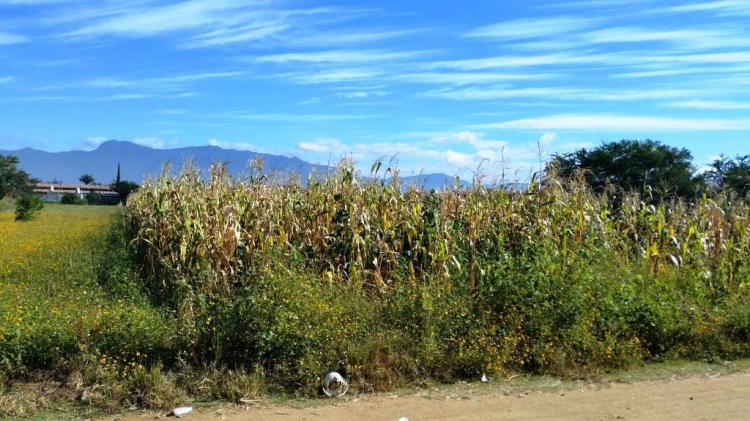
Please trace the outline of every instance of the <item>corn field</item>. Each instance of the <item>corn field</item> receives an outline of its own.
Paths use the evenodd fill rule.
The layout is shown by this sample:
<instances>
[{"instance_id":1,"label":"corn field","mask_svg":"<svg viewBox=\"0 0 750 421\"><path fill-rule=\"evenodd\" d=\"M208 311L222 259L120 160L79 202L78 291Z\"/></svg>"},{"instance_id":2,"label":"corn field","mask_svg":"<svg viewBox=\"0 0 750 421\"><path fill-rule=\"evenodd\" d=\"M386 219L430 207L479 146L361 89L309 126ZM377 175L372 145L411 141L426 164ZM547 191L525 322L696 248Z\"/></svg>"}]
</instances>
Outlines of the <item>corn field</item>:
<instances>
[{"instance_id":1,"label":"corn field","mask_svg":"<svg viewBox=\"0 0 750 421\"><path fill-rule=\"evenodd\" d=\"M315 394L322 373L338 369L362 390L383 390L420 378L451 379L512 370L567 373L599 367L621 367L656 358L728 358L750 355L750 214L750 203L723 197L704 197L694 203L677 201L653 203L634 194L612 191L596 195L579 179L535 178L524 192L476 185L430 192L401 186L395 170L362 178L351 167L341 166L335 177L281 185L259 175L240 180L231 178L222 166L216 166L205 176L190 166L174 176L167 173L146 183L128 202L123 219L146 285L156 300L172 308L184 340L178 347L184 360L248 369L260 367L272 382L304 394Z\"/></svg>"},{"instance_id":2,"label":"corn field","mask_svg":"<svg viewBox=\"0 0 750 421\"><path fill-rule=\"evenodd\" d=\"M596 196L578 181L551 179L532 183L527 191L510 191L479 186L451 191L429 192L402 188L397 179L357 181L351 168L342 168L340 176L303 185L275 185L256 181L244 182L232 180L221 166L215 166L205 181L197 170L189 168L176 176L163 176L146 184L127 206L126 219L149 270L160 278L166 291L183 285L207 294L229 294L239 274L245 273L273 249L285 256L301 255L325 281L351 284L382 292L392 287L394 282L419 282L427 276L451 277L459 272L467 273L470 288L474 288L485 274L484 262L510 258L534 244L549 245L562 266L573 256L596 248L657 273L685 266L702 272L712 288L732 290L746 286L750 265L750 203L705 197L695 203L674 202L650 205L634 194L626 195L617 209L613 209L610 196Z\"/></svg>"}]
</instances>

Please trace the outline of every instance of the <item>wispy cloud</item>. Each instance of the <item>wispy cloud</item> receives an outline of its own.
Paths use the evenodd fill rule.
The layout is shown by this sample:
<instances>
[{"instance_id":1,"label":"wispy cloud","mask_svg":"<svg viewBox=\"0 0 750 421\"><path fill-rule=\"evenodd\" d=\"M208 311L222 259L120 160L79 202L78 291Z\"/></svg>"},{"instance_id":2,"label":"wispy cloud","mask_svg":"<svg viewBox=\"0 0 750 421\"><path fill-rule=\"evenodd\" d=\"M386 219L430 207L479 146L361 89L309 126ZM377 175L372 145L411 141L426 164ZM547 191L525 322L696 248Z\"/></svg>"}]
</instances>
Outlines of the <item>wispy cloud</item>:
<instances>
[{"instance_id":1,"label":"wispy cloud","mask_svg":"<svg viewBox=\"0 0 750 421\"><path fill-rule=\"evenodd\" d=\"M160 149L165 147L167 143L164 139L157 137L138 137L133 139L132 138L132 142L143 146L146 146L151 148Z\"/></svg>"},{"instance_id":2,"label":"wispy cloud","mask_svg":"<svg viewBox=\"0 0 750 421\"><path fill-rule=\"evenodd\" d=\"M184 90L187 85L207 80L236 78L245 75L245 72L237 71L218 71L214 72L204 72L156 77L134 78L102 77L62 84L44 86L34 89L37 91L49 91L71 89L81 90L79 88L106 89L134 89L154 91L174 91ZM151 95L156 96L156 92Z\"/></svg>"},{"instance_id":3,"label":"wispy cloud","mask_svg":"<svg viewBox=\"0 0 750 421\"><path fill-rule=\"evenodd\" d=\"M430 69L442 68L464 70L468 71L490 69L520 68L524 67L547 66L562 66L582 64L600 64L613 61L613 59L622 57L621 55L598 53L587 54L565 53L555 53L556 54L498 56L468 59L447 60L424 63L419 64L419 67Z\"/></svg>"},{"instance_id":4,"label":"wispy cloud","mask_svg":"<svg viewBox=\"0 0 750 421\"><path fill-rule=\"evenodd\" d=\"M363 81L369 81L377 79L385 73L381 70L358 68L351 69L349 68L338 68L340 69L313 72L309 71L305 72L287 73L277 75L277 77L284 79L297 84L322 84L345 83Z\"/></svg>"},{"instance_id":5,"label":"wispy cloud","mask_svg":"<svg viewBox=\"0 0 750 421\"><path fill-rule=\"evenodd\" d=\"M199 48L218 47L284 40L315 27L317 23L316 16L326 16L328 21L348 18L348 14L342 9L326 7L289 8L287 4L276 0L189 0L187 1L156 4L148 1L137 1L102 5L94 10L81 8L70 10L60 16L46 19L44 23L56 25L63 24L76 27L62 34L65 38L75 40L110 37L143 38L175 34L180 40L173 45L184 48ZM388 36L381 32L380 37Z\"/></svg>"},{"instance_id":6,"label":"wispy cloud","mask_svg":"<svg viewBox=\"0 0 750 421\"><path fill-rule=\"evenodd\" d=\"M69 35L80 37L104 35L114 35L134 37L152 36L163 33L199 28L225 24L225 18L236 22L237 18L232 19L232 14L239 13L244 9L256 7L263 2L228 0L191 0L184 2L176 3L154 7L148 6L128 9L109 17L95 21L71 32Z\"/></svg>"},{"instance_id":7,"label":"wispy cloud","mask_svg":"<svg viewBox=\"0 0 750 421\"><path fill-rule=\"evenodd\" d=\"M551 100L580 101L637 101L651 99L663 99L695 96L703 92L691 89L655 89L633 90L614 90L583 88L551 87L527 88L517 88L502 86L495 87L475 87L455 89L449 88L429 91L422 94L426 96L460 100L490 100L514 98L539 98Z\"/></svg>"},{"instance_id":8,"label":"wispy cloud","mask_svg":"<svg viewBox=\"0 0 750 421\"><path fill-rule=\"evenodd\" d=\"M339 92L334 95L339 98L352 99L359 99L375 97L380 97L388 95L388 92L384 91L372 90L365 90L361 91L351 91Z\"/></svg>"},{"instance_id":9,"label":"wispy cloud","mask_svg":"<svg viewBox=\"0 0 750 421\"><path fill-rule=\"evenodd\" d=\"M713 12L721 16L746 16L750 15L750 3L744 0L714 0L673 6L660 8L655 10L656 12L673 13Z\"/></svg>"},{"instance_id":10,"label":"wispy cloud","mask_svg":"<svg viewBox=\"0 0 750 421\"><path fill-rule=\"evenodd\" d=\"M559 17L520 19L507 21L480 27L466 33L466 36L508 40L535 38L559 35L573 33L601 24L603 20L600 18L585 18L573 16L559 16Z\"/></svg>"},{"instance_id":11,"label":"wispy cloud","mask_svg":"<svg viewBox=\"0 0 750 421\"><path fill-rule=\"evenodd\" d=\"M275 54L258 57L254 59L255 62L262 63L355 63L382 62L388 62L412 58L426 53L423 51L408 51L402 52L398 51L376 50L331 50L324 51Z\"/></svg>"},{"instance_id":12,"label":"wispy cloud","mask_svg":"<svg viewBox=\"0 0 750 421\"><path fill-rule=\"evenodd\" d=\"M0 31L0 45L9 45L23 43L29 40L27 36L15 33Z\"/></svg>"},{"instance_id":13,"label":"wispy cloud","mask_svg":"<svg viewBox=\"0 0 750 421\"><path fill-rule=\"evenodd\" d=\"M561 114L548 116L528 118L479 125L475 126L482 129L510 129L533 130L588 130L642 132L669 131L731 131L750 130L750 119L697 119L603 114Z\"/></svg>"},{"instance_id":14,"label":"wispy cloud","mask_svg":"<svg viewBox=\"0 0 750 421\"><path fill-rule=\"evenodd\" d=\"M550 79L558 76L554 74L544 73L511 73L489 72L455 73L457 72L420 72L416 73L404 73L395 75L392 79L398 81L419 84L467 85L468 84L481 84L496 83L512 81L528 81Z\"/></svg>"},{"instance_id":15,"label":"wispy cloud","mask_svg":"<svg viewBox=\"0 0 750 421\"><path fill-rule=\"evenodd\" d=\"M138 92L122 92L113 94L97 95L34 95L11 98L16 101L29 102L97 102L120 101L127 101L153 99L159 98L164 99L177 99L195 96L194 92L183 92L161 95L155 95L150 93Z\"/></svg>"},{"instance_id":16,"label":"wispy cloud","mask_svg":"<svg viewBox=\"0 0 750 421\"><path fill-rule=\"evenodd\" d=\"M9 83L15 80L15 78L11 76L0 76L0 84L4 84Z\"/></svg>"},{"instance_id":17,"label":"wispy cloud","mask_svg":"<svg viewBox=\"0 0 750 421\"><path fill-rule=\"evenodd\" d=\"M426 29L411 28L413 29L368 30L361 30L361 29L349 31L334 30L322 31L320 30L308 31L285 41L285 44L292 46L299 46L312 47L354 45L366 44L389 40L423 33Z\"/></svg>"},{"instance_id":18,"label":"wispy cloud","mask_svg":"<svg viewBox=\"0 0 750 421\"><path fill-rule=\"evenodd\" d=\"M261 113L239 112L225 112L213 115L213 117L240 120L279 122L306 123L332 121L355 120L367 119L379 117L375 115L353 114L303 114L281 113Z\"/></svg>"},{"instance_id":19,"label":"wispy cloud","mask_svg":"<svg viewBox=\"0 0 750 421\"><path fill-rule=\"evenodd\" d=\"M190 112L184 109L161 109L163 110L158 110L157 113L165 115L184 115L189 113Z\"/></svg>"},{"instance_id":20,"label":"wispy cloud","mask_svg":"<svg viewBox=\"0 0 750 421\"><path fill-rule=\"evenodd\" d=\"M487 138L483 133L474 131L460 131L458 132L416 132L402 135L403 141L344 142L336 138L319 138L297 143L299 153L309 157L317 157L319 162L333 162L344 157L352 158L365 172L375 160L395 158L404 175L437 172L468 177L474 176L477 169L489 168L495 177L504 172L508 177L506 181L515 177L525 178L529 173L537 169L539 154L546 154L548 150L562 152L591 145L587 142L561 141L557 134L548 132L536 139L512 144L506 141Z\"/></svg>"},{"instance_id":21,"label":"wispy cloud","mask_svg":"<svg viewBox=\"0 0 750 421\"><path fill-rule=\"evenodd\" d=\"M205 33L194 36L185 42L182 46L193 48L220 46L230 44L241 43L264 40L273 36L283 33L289 29L291 25L283 21L266 20L259 22L255 22L235 27L218 29Z\"/></svg>"},{"instance_id":22,"label":"wispy cloud","mask_svg":"<svg viewBox=\"0 0 750 421\"><path fill-rule=\"evenodd\" d=\"M691 101L672 102L664 105L671 107L678 108L712 110L750 110L750 102L724 101L691 100Z\"/></svg>"}]
</instances>

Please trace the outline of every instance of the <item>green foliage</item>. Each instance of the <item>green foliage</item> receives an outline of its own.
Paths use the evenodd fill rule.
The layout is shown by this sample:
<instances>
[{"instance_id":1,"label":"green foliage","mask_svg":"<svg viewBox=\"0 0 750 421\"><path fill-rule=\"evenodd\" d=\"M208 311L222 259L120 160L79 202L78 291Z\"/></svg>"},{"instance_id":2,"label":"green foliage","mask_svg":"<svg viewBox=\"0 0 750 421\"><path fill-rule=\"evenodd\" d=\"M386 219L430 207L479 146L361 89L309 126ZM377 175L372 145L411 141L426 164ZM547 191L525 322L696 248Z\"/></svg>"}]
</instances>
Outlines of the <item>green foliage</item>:
<instances>
[{"instance_id":1,"label":"green foliage","mask_svg":"<svg viewBox=\"0 0 750 421\"><path fill-rule=\"evenodd\" d=\"M72 193L64 193L60 201L61 204L68 205L79 205L87 203L77 195L78 194Z\"/></svg>"},{"instance_id":2,"label":"green foliage","mask_svg":"<svg viewBox=\"0 0 750 421\"><path fill-rule=\"evenodd\" d=\"M133 182L129 181L117 181L111 184L111 189L119 194L121 203L126 205L129 195L139 189L139 185ZM119 176L119 166L118 168L118 178Z\"/></svg>"},{"instance_id":3,"label":"green foliage","mask_svg":"<svg viewBox=\"0 0 750 421\"><path fill-rule=\"evenodd\" d=\"M747 196L750 191L750 154L743 156L737 156L735 160L722 156L711 164L711 168L706 174L707 180L715 187L720 190L727 190L732 191L743 197Z\"/></svg>"},{"instance_id":4,"label":"green foliage","mask_svg":"<svg viewBox=\"0 0 750 421\"><path fill-rule=\"evenodd\" d=\"M56 235L89 227L73 238L39 241L38 249L0 262L0 371L13 378L45 367L71 377L82 402L97 406L124 405L156 408L170 406L188 394L205 399L249 399L265 391L287 391L306 396L319 396L321 378L331 370L340 371L356 391L382 391L408 384L524 372L576 375L673 358L711 359L750 357L750 203L733 195L703 197L692 203L671 199L648 205L637 193L618 195L616 208L608 194L596 194L583 180L543 179L522 192L476 187L428 193L400 187L399 180L360 182L354 169L345 166L337 177L301 185L276 185L259 176L246 183L233 181L220 166L205 178L191 168L146 184L128 200L123 219L111 227L90 220L106 207L55 207L49 211L81 212L76 218L59 216ZM7 239L51 235L44 220L23 224L24 232L0 236L2 250L31 250L30 244L15 246ZM0 229L21 227L11 222Z\"/></svg>"},{"instance_id":5,"label":"green foliage","mask_svg":"<svg viewBox=\"0 0 750 421\"><path fill-rule=\"evenodd\" d=\"M18 221L28 221L33 219L43 207L44 205L40 198L33 194L26 194L17 199L15 219Z\"/></svg>"},{"instance_id":6,"label":"green foliage","mask_svg":"<svg viewBox=\"0 0 750 421\"><path fill-rule=\"evenodd\" d=\"M94 177L92 175L88 174L83 174L78 180L86 185L93 184L95 181Z\"/></svg>"},{"instance_id":7,"label":"green foliage","mask_svg":"<svg viewBox=\"0 0 750 421\"><path fill-rule=\"evenodd\" d=\"M90 205L97 205L102 204L102 195L95 191L91 191L89 192L88 192L85 198L86 203Z\"/></svg>"},{"instance_id":8,"label":"green foliage","mask_svg":"<svg viewBox=\"0 0 750 421\"><path fill-rule=\"evenodd\" d=\"M693 175L694 169L691 162L692 156L688 150L671 147L652 140L639 141L635 140L622 140L618 142L605 143L598 147L588 150L584 148L574 152L554 156L548 166L548 171L554 171L563 178L570 178L578 171L582 170L587 183L596 191L601 191L608 186L613 186L627 192L646 192L649 186L656 199L675 196L685 198L693 198L702 190L703 180Z\"/></svg>"},{"instance_id":9,"label":"green foliage","mask_svg":"<svg viewBox=\"0 0 750 421\"><path fill-rule=\"evenodd\" d=\"M6 195L19 196L30 192L31 185L37 181L32 179L29 174L16 168L19 162L18 157L12 156L6 156L0 155L0 199Z\"/></svg>"},{"instance_id":10,"label":"green foliage","mask_svg":"<svg viewBox=\"0 0 750 421\"><path fill-rule=\"evenodd\" d=\"M151 296L175 311L183 337L183 358L198 366L209 364L246 370L261 366L268 383L307 395L317 395L320 377L331 369L341 371L359 390L383 390L424 378L447 380L515 370L545 373L574 374L605 367L626 367L651 359L733 357L747 355L747 306L750 266L743 257L750 253L749 204L726 196L689 203L677 200L648 205L637 194L617 195L618 207L612 207L609 195L596 195L586 183L551 178L531 185L527 192L489 190L479 186L466 190L427 193L402 189L398 181L359 183L353 170L344 167L339 177L302 186L267 185L260 176L247 183L235 183L217 166L206 180L190 168L177 177L166 176L142 187L126 207L126 223Z\"/></svg>"},{"instance_id":11,"label":"green foliage","mask_svg":"<svg viewBox=\"0 0 750 421\"><path fill-rule=\"evenodd\" d=\"M68 371L70 362L80 358L94 358L97 365L122 369L150 366L156 362L172 360L173 325L167 315L152 307L138 290L123 292L125 285L114 287L111 283L121 281L125 284L130 280L130 262L119 248L120 244L112 238L122 234L122 230L110 232L106 229L111 217L107 207L72 210L52 209L36 220L24 225L25 235L11 235L1 240L4 263L0 272L0 372L18 376L38 369ZM6 257L6 248L32 250L16 257ZM45 236L45 240L38 245L35 237Z\"/></svg>"}]
</instances>

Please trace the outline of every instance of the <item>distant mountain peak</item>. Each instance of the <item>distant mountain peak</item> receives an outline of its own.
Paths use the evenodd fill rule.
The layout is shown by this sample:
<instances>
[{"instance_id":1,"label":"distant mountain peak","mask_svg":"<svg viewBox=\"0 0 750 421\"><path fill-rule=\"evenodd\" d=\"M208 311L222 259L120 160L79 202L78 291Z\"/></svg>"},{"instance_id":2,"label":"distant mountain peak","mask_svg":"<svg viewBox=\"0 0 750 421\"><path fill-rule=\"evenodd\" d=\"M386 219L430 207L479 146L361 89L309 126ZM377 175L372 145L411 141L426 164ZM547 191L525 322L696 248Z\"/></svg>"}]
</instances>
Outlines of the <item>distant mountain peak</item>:
<instances>
[{"instance_id":1,"label":"distant mountain peak","mask_svg":"<svg viewBox=\"0 0 750 421\"><path fill-rule=\"evenodd\" d=\"M298 174L303 181L311 174L322 175L330 173L332 168L328 166L309 163L299 158L248 151L225 149L214 145L194 146L172 149L156 149L129 141L111 139L101 143L96 149L88 151L78 150L63 152L50 152L27 148L11 151L0 150L0 154L10 154L18 156L21 168L42 181L57 180L67 183L75 183L82 174L92 174L98 183L108 183L114 180L119 163L122 173L122 179L140 183L147 178L160 175L165 164L171 163L173 169L178 170L188 162L203 170L207 170L213 163L220 162L226 164L229 172L236 176L248 174L250 160L261 158L266 169L282 176ZM404 184L408 184L427 189L449 187L454 184L455 178L445 174L421 174L400 177Z\"/></svg>"}]
</instances>

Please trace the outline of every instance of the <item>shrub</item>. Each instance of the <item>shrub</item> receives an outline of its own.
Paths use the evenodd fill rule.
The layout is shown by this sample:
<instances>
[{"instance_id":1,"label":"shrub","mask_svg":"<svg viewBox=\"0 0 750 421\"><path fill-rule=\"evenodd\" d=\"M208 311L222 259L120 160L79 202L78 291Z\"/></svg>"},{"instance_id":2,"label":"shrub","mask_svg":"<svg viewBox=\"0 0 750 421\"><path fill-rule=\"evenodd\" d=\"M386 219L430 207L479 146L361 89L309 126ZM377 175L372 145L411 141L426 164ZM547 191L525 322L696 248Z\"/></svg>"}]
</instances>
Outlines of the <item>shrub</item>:
<instances>
[{"instance_id":1,"label":"shrub","mask_svg":"<svg viewBox=\"0 0 750 421\"><path fill-rule=\"evenodd\" d=\"M102 199L101 194L95 191L90 191L86 196L85 198L86 202L90 205L97 205L102 204Z\"/></svg>"},{"instance_id":2,"label":"shrub","mask_svg":"<svg viewBox=\"0 0 750 421\"><path fill-rule=\"evenodd\" d=\"M61 204L72 205L79 205L84 203L84 202L77 194L73 193L64 193L60 201Z\"/></svg>"},{"instance_id":3,"label":"shrub","mask_svg":"<svg viewBox=\"0 0 750 421\"><path fill-rule=\"evenodd\" d=\"M33 219L39 211L43 208L44 204L38 196L31 194L26 194L17 200L16 213L15 219L19 221L28 221Z\"/></svg>"}]
</instances>

